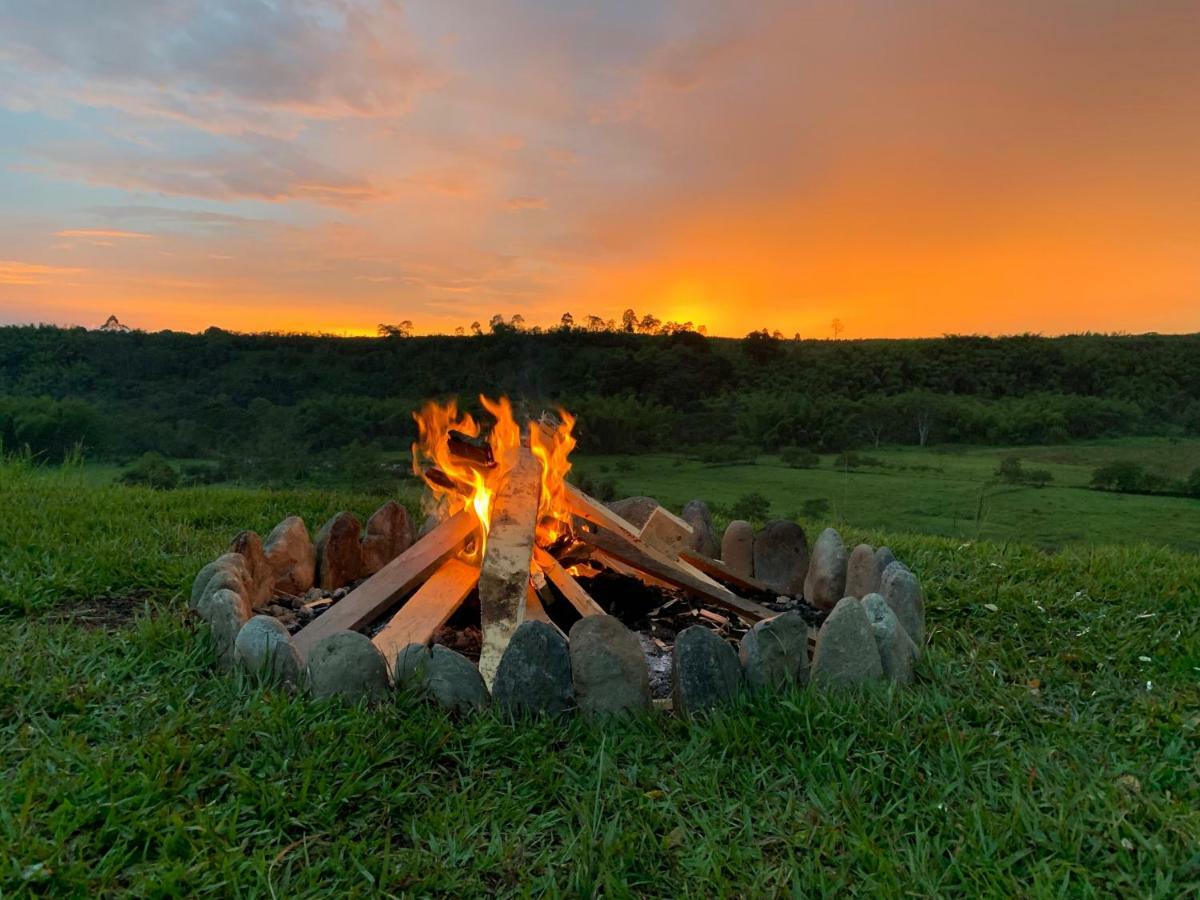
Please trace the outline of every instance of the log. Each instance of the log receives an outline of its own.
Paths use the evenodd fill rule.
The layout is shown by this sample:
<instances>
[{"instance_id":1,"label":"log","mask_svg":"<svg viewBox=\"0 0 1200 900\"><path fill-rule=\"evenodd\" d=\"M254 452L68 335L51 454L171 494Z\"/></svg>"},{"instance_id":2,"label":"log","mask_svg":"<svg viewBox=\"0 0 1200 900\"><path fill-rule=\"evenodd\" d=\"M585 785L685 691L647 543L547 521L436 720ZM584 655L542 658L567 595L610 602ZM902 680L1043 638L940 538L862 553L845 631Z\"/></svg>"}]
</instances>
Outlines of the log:
<instances>
[{"instance_id":1,"label":"log","mask_svg":"<svg viewBox=\"0 0 1200 900\"><path fill-rule=\"evenodd\" d=\"M566 636L558 626L547 614L534 588L532 584L528 585L524 618L529 621L540 621L550 626L565 638Z\"/></svg>"},{"instance_id":2,"label":"log","mask_svg":"<svg viewBox=\"0 0 1200 900\"><path fill-rule=\"evenodd\" d=\"M385 613L406 594L449 558L460 552L476 530L476 519L470 511L463 510L440 523L420 540L295 635L294 643L302 658L322 639L338 631L359 629Z\"/></svg>"},{"instance_id":3,"label":"log","mask_svg":"<svg viewBox=\"0 0 1200 900\"><path fill-rule=\"evenodd\" d=\"M742 589L774 595L777 593L766 584L753 578L736 573L721 561L712 559L692 549L686 549L679 554L679 559L709 576L725 583L730 584Z\"/></svg>"},{"instance_id":4,"label":"log","mask_svg":"<svg viewBox=\"0 0 1200 900\"><path fill-rule=\"evenodd\" d=\"M654 509L639 535L641 540L672 557L678 557L684 549L689 546L694 534L692 526L660 505Z\"/></svg>"},{"instance_id":5,"label":"log","mask_svg":"<svg viewBox=\"0 0 1200 900\"><path fill-rule=\"evenodd\" d=\"M737 614L747 621L753 623L778 614L761 605L737 596L727 589L662 556L633 538L606 530L578 534L579 539L634 568Z\"/></svg>"},{"instance_id":6,"label":"log","mask_svg":"<svg viewBox=\"0 0 1200 900\"><path fill-rule=\"evenodd\" d=\"M633 537L639 536L639 529L631 523L614 513L600 501L596 500L569 483L564 483L564 495L569 511L574 515L594 525Z\"/></svg>"},{"instance_id":7,"label":"log","mask_svg":"<svg viewBox=\"0 0 1200 900\"><path fill-rule=\"evenodd\" d=\"M604 615L604 611L578 582L547 552L539 548L535 548L534 559L546 576L571 604L581 616Z\"/></svg>"},{"instance_id":8,"label":"log","mask_svg":"<svg viewBox=\"0 0 1200 900\"><path fill-rule=\"evenodd\" d=\"M447 442L448 449L451 454L482 468L493 468L496 463L489 441L482 437L474 437L454 429L448 431Z\"/></svg>"},{"instance_id":9,"label":"log","mask_svg":"<svg viewBox=\"0 0 1200 900\"><path fill-rule=\"evenodd\" d=\"M633 567L598 549L592 547L592 558L598 563L621 575L639 580L648 586L668 591L675 591L674 585L650 575Z\"/></svg>"},{"instance_id":10,"label":"log","mask_svg":"<svg viewBox=\"0 0 1200 900\"><path fill-rule=\"evenodd\" d=\"M479 669L487 687L491 688L500 659L514 632L523 619L531 566L541 485L541 465L528 449L523 446L495 497L479 584L482 630L482 641Z\"/></svg>"},{"instance_id":11,"label":"log","mask_svg":"<svg viewBox=\"0 0 1200 900\"><path fill-rule=\"evenodd\" d=\"M391 668L398 653L411 643L427 644L438 629L449 619L475 587L479 579L479 569L456 558L446 560L395 614L389 622L371 639Z\"/></svg>"}]
</instances>

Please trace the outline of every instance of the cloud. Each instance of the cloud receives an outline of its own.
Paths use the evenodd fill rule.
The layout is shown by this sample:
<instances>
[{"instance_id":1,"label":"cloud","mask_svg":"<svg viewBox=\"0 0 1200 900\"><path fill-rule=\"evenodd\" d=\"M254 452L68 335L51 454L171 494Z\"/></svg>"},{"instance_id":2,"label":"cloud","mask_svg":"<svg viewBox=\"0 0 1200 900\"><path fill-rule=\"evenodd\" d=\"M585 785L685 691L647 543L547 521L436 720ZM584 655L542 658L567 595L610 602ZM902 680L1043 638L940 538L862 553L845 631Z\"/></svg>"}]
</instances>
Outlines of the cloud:
<instances>
[{"instance_id":1,"label":"cloud","mask_svg":"<svg viewBox=\"0 0 1200 900\"><path fill-rule=\"evenodd\" d=\"M545 197L523 196L509 198L506 202L507 208L514 211L529 210L544 210L548 208L548 203Z\"/></svg>"},{"instance_id":2,"label":"cloud","mask_svg":"<svg viewBox=\"0 0 1200 900\"><path fill-rule=\"evenodd\" d=\"M218 131L280 124L289 117L316 118L393 116L408 110L413 94L432 79L427 65L418 59L399 4L386 0L290 0L280 3L257 0L108 0L101 6L90 0L57 0L52 11L38 2L0 4L0 86L9 88L10 103L27 107L51 95L85 106L117 108L138 116L163 116Z\"/></svg>"},{"instance_id":3,"label":"cloud","mask_svg":"<svg viewBox=\"0 0 1200 900\"><path fill-rule=\"evenodd\" d=\"M51 284L63 276L69 276L82 272L80 268L48 265L12 260L0 260L0 284L29 286Z\"/></svg>"},{"instance_id":4,"label":"cloud","mask_svg":"<svg viewBox=\"0 0 1200 900\"><path fill-rule=\"evenodd\" d=\"M97 229L67 229L56 231L54 236L66 238L126 239L145 239L153 236L149 234L115 229Z\"/></svg>"},{"instance_id":5,"label":"cloud","mask_svg":"<svg viewBox=\"0 0 1200 900\"><path fill-rule=\"evenodd\" d=\"M383 194L367 177L343 173L311 158L296 143L250 134L199 153L108 143L57 144L41 149L41 162L32 168L60 177L133 190L148 190L164 194L222 200L250 198L275 201L297 199L335 206L348 206Z\"/></svg>"}]
</instances>

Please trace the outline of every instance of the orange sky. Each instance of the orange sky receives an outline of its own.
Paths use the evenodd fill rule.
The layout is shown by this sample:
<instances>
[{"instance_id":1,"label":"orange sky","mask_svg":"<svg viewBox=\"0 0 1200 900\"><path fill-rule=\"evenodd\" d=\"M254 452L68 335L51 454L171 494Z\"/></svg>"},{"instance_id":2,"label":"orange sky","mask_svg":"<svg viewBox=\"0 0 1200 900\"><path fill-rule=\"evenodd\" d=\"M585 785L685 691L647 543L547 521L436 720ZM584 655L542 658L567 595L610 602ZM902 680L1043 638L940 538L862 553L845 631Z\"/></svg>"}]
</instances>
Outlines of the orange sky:
<instances>
[{"instance_id":1,"label":"orange sky","mask_svg":"<svg viewBox=\"0 0 1200 900\"><path fill-rule=\"evenodd\" d=\"M92 0L0 7L0 323L42 321L98 326L110 312L134 327L373 333L377 323L411 319L420 332L445 331L502 313L549 325L565 311L616 318L626 306L737 336L760 326L824 338L838 317L848 337L1067 331L1200 331L1200 5L1193 2L810 2L573 4L487 0L465 6L366 0L277 4L114 1L121 9L100 14Z\"/></svg>"}]
</instances>

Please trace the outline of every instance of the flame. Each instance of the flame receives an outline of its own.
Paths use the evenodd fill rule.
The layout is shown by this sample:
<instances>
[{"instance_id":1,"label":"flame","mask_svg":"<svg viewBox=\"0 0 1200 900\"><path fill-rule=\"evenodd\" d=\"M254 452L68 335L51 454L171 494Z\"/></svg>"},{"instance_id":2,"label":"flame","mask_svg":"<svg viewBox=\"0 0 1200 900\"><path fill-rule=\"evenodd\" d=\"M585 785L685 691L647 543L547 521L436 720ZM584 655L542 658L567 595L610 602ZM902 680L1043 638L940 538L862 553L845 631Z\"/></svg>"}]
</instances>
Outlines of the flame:
<instances>
[{"instance_id":1,"label":"flame","mask_svg":"<svg viewBox=\"0 0 1200 900\"><path fill-rule=\"evenodd\" d=\"M450 451L451 431L459 432L480 446L481 426L469 413L459 413L456 401L426 403L414 416L418 426L418 439L412 446L413 470L428 486L431 497L448 516L468 508L476 519L479 537L468 556L475 562L483 559L495 495L517 458L522 442L522 430L515 420L509 400L503 396L495 401L481 395L480 402L495 421L487 438L493 464L481 458L471 460ZM565 503L565 477L571 466L568 457L576 442L572 434L575 418L560 410L561 423L530 421L528 425L530 450L541 465L541 488L538 511L537 542L548 547L570 532L570 516Z\"/></svg>"}]
</instances>

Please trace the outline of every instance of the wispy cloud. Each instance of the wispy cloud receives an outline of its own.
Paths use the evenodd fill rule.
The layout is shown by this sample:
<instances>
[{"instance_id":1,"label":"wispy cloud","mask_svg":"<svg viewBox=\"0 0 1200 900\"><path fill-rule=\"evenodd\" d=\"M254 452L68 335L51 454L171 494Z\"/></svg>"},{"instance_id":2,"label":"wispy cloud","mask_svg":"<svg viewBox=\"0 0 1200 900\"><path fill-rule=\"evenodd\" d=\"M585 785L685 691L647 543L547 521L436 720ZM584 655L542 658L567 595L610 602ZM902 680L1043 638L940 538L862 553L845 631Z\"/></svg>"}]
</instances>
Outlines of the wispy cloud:
<instances>
[{"instance_id":1,"label":"wispy cloud","mask_svg":"<svg viewBox=\"0 0 1200 900\"><path fill-rule=\"evenodd\" d=\"M115 229L93 228L83 229L65 229L54 232L55 236L65 238L127 239L147 239L153 236L146 233Z\"/></svg>"},{"instance_id":2,"label":"wispy cloud","mask_svg":"<svg viewBox=\"0 0 1200 900\"><path fill-rule=\"evenodd\" d=\"M81 268L49 265L12 260L0 260L0 284L29 286L51 284L65 276L72 276L82 272Z\"/></svg>"}]
</instances>

